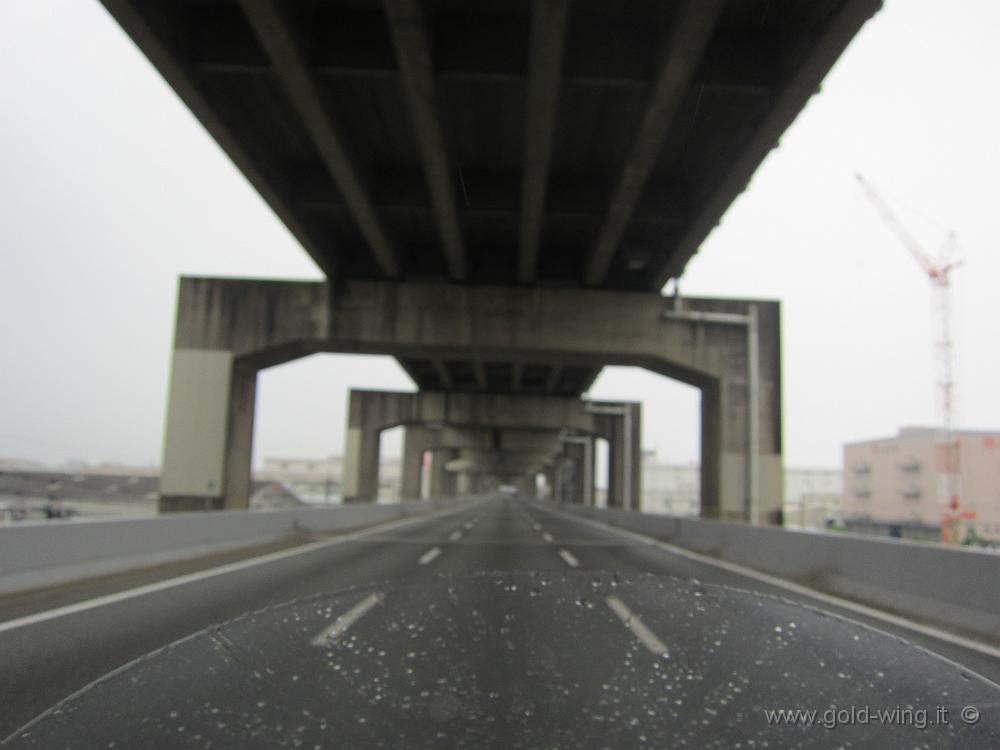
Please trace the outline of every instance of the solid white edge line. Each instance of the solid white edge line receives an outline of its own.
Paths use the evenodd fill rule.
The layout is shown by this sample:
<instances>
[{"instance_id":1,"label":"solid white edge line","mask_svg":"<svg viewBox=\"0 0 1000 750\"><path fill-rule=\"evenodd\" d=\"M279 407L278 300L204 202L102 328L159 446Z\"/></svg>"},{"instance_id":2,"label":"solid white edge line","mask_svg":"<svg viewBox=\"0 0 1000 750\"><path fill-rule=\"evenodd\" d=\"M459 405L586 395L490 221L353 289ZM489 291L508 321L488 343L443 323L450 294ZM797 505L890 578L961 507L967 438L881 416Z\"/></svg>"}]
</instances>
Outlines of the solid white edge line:
<instances>
[{"instance_id":1,"label":"solid white edge line","mask_svg":"<svg viewBox=\"0 0 1000 750\"><path fill-rule=\"evenodd\" d=\"M544 541L548 543L552 543L554 539L552 535L548 532L543 532L542 536Z\"/></svg>"},{"instance_id":2,"label":"solid white edge line","mask_svg":"<svg viewBox=\"0 0 1000 750\"><path fill-rule=\"evenodd\" d=\"M664 643L615 595L607 596L606 603L611 609L651 653L660 656L669 657L668 650Z\"/></svg>"},{"instance_id":3,"label":"solid white edge line","mask_svg":"<svg viewBox=\"0 0 1000 750\"><path fill-rule=\"evenodd\" d=\"M304 554L369 536L383 533L387 530L415 524L430 519L468 510L465 506L414 517L398 519L363 530L295 547L160 581L134 588L17 618L0 623L0 633L78 613L191 583Z\"/></svg>"},{"instance_id":4,"label":"solid white edge line","mask_svg":"<svg viewBox=\"0 0 1000 750\"><path fill-rule=\"evenodd\" d=\"M422 555L418 560L419 564L424 565L428 564L438 556L441 552L440 547L433 547Z\"/></svg>"},{"instance_id":5,"label":"solid white edge line","mask_svg":"<svg viewBox=\"0 0 1000 750\"><path fill-rule=\"evenodd\" d=\"M800 585L787 580L730 562L716 559L675 545L612 526L593 519L581 518L553 509L546 509L560 515L652 545L674 554L762 582L804 596L845 609L955 645L1000 659L1000 648L910 620L887 612Z\"/></svg>"},{"instance_id":6,"label":"solid white edge line","mask_svg":"<svg viewBox=\"0 0 1000 750\"><path fill-rule=\"evenodd\" d=\"M567 564L571 567L575 568L579 567L579 562L575 556L566 549L560 549L559 554Z\"/></svg>"},{"instance_id":7,"label":"solid white edge line","mask_svg":"<svg viewBox=\"0 0 1000 750\"><path fill-rule=\"evenodd\" d=\"M375 592L366 597L348 611L336 618L334 622L314 637L309 643L314 646L325 647L345 633L349 628L384 598L381 593Z\"/></svg>"}]
</instances>

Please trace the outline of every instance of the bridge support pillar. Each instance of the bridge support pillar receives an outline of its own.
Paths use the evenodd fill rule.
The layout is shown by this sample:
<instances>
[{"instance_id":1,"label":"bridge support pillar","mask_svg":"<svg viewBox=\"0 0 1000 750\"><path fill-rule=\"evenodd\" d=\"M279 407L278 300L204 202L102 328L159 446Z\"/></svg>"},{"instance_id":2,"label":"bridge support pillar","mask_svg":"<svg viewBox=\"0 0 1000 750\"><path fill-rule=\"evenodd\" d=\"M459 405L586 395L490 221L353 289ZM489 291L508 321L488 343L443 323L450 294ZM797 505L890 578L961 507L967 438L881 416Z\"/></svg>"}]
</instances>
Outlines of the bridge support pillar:
<instances>
[{"instance_id":1,"label":"bridge support pillar","mask_svg":"<svg viewBox=\"0 0 1000 750\"><path fill-rule=\"evenodd\" d=\"M423 487L423 475L425 452L434 445L429 432L426 428L416 425L407 425L404 429L403 450L400 486L400 500L407 500L421 499Z\"/></svg>"},{"instance_id":2,"label":"bridge support pillar","mask_svg":"<svg viewBox=\"0 0 1000 750\"><path fill-rule=\"evenodd\" d=\"M449 448L436 448L431 454L429 493L430 498L444 498L456 496L455 479L454 474L447 471L445 467L447 463L458 457L458 450Z\"/></svg>"},{"instance_id":3,"label":"bridge support pillar","mask_svg":"<svg viewBox=\"0 0 1000 750\"><path fill-rule=\"evenodd\" d=\"M251 494L251 459L257 370L237 363L229 352L175 349L173 355L159 504L160 513L197 510L247 509Z\"/></svg>"},{"instance_id":4,"label":"bridge support pillar","mask_svg":"<svg viewBox=\"0 0 1000 750\"><path fill-rule=\"evenodd\" d=\"M642 457L641 440L641 405L626 403L617 408L617 412L607 413L605 427L608 436L608 482L607 507L634 510L640 510L642 473L641 466Z\"/></svg>"}]
</instances>

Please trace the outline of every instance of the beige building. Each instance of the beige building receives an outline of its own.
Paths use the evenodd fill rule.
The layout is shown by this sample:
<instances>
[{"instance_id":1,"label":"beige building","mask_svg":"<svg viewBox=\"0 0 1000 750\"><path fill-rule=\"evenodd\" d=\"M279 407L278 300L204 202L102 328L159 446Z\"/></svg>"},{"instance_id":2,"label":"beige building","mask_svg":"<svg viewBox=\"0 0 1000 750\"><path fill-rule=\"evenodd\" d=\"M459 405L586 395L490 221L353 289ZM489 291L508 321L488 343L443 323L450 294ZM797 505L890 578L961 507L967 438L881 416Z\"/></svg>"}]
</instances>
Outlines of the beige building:
<instances>
[{"instance_id":1,"label":"beige building","mask_svg":"<svg viewBox=\"0 0 1000 750\"><path fill-rule=\"evenodd\" d=\"M948 506L947 495L949 464L945 433L936 428L902 428L898 436L849 444L844 447L844 492L843 511L845 521L939 528L944 518L956 515ZM980 537L1000 541L1000 432L959 431L954 434L958 446L956 484L960 511L975 516L964 521L964 525L972 524Z\"/></svg>"}]
</instances>

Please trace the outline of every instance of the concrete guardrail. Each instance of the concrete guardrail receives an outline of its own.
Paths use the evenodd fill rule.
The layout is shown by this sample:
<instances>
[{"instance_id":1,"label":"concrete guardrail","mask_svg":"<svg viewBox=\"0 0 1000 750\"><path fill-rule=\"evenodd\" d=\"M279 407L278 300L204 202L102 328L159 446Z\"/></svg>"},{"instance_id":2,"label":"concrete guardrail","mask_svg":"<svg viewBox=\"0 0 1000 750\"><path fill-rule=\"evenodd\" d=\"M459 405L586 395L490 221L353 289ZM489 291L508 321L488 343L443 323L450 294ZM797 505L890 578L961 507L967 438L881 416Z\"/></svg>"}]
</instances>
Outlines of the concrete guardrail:
<instances>
[{"instance_id":1,"label":"concrete guardrail","mask_svg":"<svg viewBox=\"0 0 1000 750\"><path fill-rule=\"evenodd\" d=\"M676 545L683 548L781 577L823 592L833 594L995 644L1000 643L1000 555L990 551L831 532L812 532L718 521L560 504L559 509Z\"/></svg>"},{"instance_id":2,"label":"concrete guardrail","mask_svg":"<svg viewBox=\"0 0 1000 750\"><path fill-rule=\"evenodd\" d=\"M339 506L253 511L225 511L169 514L152 518L120 518L116 519L24 522L0 527L0 595L53 585L282 540L298 533L316 533L351 530L402 517L423 514L455 505L464 500L411 501L389 504L358 504Z\"/></svg>"}]
</instances>

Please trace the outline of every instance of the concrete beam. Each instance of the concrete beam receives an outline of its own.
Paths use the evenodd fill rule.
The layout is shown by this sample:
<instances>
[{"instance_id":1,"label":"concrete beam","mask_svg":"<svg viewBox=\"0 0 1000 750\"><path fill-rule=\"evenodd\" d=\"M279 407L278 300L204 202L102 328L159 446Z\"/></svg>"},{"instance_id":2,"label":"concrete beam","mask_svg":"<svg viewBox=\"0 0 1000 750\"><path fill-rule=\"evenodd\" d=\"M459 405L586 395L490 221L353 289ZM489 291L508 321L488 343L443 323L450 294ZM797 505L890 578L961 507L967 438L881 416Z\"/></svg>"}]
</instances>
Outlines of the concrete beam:
<instances>
[{"instance_id":1,"label":"concrete beam","mask_svg":"<svg viewBox=\"0 0 1000 750\"><path fill-rule=\"evenodd\" d=\"M452 166L448 157L442 127L437 113L433 63L427 24L419 0L384 0L384 6L399 66L399 75L421 155L447 266L453 280L464 280L467 275L467 260L458 214Z\"/></svg>"},{"instance_id":2,"label":"concrete beam","mask_svg":"<svg viewBox=\"0 0 1000 750\"><path fill-rule=\"evenodd\" d=\"M530 56L526 105L523 177L521 195L520 245L518 263L518 281L529 284L535 278L549 173L549 169L559 96L558 92L563 60L569 5L569 0L554 0L550 2L538 2L531 5Z\"/></svg>"},{"instance_id":3,"label":"concrete beam","mask_svg":"<svg viewBox=\"0 0 1000 750\"><path fill-rule=\"evenodd\" d=\"M600 285L607 272L652 169L666 139L678 110L724 7L724 0L687 0L679 10L679 17L669 37L653 89L629 155L616 181L607 215L588 258L585 271L585 283L590 286Z\"/></svg>"},{"instance_id":4,"label":"concrete beam","mask_svg":"<svg viewBox=\"0 0 1000 750\"><path fill-rule=\"evenodd\" d=\"M294 35L285 10L274 0L241 0L241 5L259 41L269 58L293 106L299 115L331 176L335 182L380 268L387 277L398 277L401 273L398 253L376 211L345 146L329 109L324 106L319 87Z\"/></svg>"}]
</instances>

